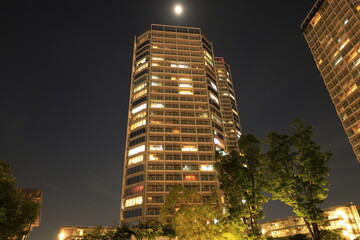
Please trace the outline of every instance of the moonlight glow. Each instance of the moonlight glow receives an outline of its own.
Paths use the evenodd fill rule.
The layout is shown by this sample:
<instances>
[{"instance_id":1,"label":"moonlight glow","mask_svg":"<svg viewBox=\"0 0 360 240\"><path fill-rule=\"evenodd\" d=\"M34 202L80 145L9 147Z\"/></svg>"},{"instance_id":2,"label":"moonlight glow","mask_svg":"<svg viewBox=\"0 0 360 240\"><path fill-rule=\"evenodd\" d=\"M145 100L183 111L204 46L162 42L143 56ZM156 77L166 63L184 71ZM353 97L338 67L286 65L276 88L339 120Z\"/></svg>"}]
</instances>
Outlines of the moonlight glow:
<instances>
[{"instance_id":1,"label":"moonlight glow","mask_svg":"<svg viewBox=\"0 0 360 240\"><path fill-rule=\"evenodd\" d=\"M176 15L181 15L183 11L183 7L181 5L177 5L174 7L174 11Z\"/></svg>"}]
</instances>

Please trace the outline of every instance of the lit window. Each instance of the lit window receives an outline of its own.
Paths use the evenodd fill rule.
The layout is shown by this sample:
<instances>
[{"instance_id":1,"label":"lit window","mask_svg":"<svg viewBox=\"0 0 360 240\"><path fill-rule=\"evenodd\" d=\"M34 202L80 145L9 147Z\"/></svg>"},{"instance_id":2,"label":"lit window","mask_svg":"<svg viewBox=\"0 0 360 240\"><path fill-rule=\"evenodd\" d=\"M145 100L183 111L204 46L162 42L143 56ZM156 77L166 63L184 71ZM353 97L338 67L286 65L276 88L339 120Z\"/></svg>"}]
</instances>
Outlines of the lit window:
<instances>
[{"instance_id":1,"label":"lit window","mask_svg":"<svg viewBox=\"0 0 360 240\"><path fill-rule=\"evenodd\" d=\"M151 108L163 108L164 106L164 104L162 103L151 103Z\"/></svg>"},{"instance_id":2,"label":"lit window","mask_svg":"<svg viewBox=\"0 0 360 240\"><path fill-rule=\"evenodd\" d=\"M215 95L210 92L210 98L214 100L217 104L219 104L219 100L218 99Z\"/></svg>"},{"instance_id":3,"label":"lit window","mask_svg":"<svg viewBox=\"0 0 360 240\"><path fill-rule=\"evenodd\" d=\"M160 159L156 156L158 155L152 154L149 155L149 160L157 160Z\"/></svg>"},{"instance_id":4,"label":"lit window","mask_svg":"<svg viewBox=\"0 0 360 240\"><path fill-rule=\"evenodd\" d=\"M197 150L196 146L190 146L186 145L182 147L182 151L197 151Z\"/></svg>"},{"instance_id":5,"label":"lit window","mask_svg":"<svg viewBox=\"0 0 360 240\"><path fill-rule=\"evenodd\" d=\"M172 64L169 66L173 67L177 67L177 64Z\"/></svg>"},{"instance_id":6,"label":"lit window","mask_svg":"<svg viewBox=\"0 0 360 240\"><path fill-rule=\"evenodd\" d=\"M162 83L160 82L151 82L151 86L162 86Z\"/></svg>"},{"instance_id":7,"label":"lit window","mask_svg":"<svg viewBox=\"0 0 360 240\"><path fill-rule=\"evenodd\" d=\"M208 51L204 50L204 52L207 57L212 60L212 56L211 55Z\"/></svg>"},{"instance_id":8,"label":"lit window","mask_svg":"<svg viewBox=\"0 0 360 240\"><path fill-rule=\"evenodd\" d=\"M237 115L239 114L233 109L232 108L232 112L236 114Z\"/></svg>"},{"instance_id":9,"label":"lit window","mask_svg":"<svg viewBox=\"0 0 360 240\"><path fill-rule=\"evenodd\" d=\"M138 72L146 68L147 66L148 68L148 63L144 63L146 64L141 65L137 68L135 72Z\"/></svg>"},{"instance_id":10,"label":"lit window","mask_svg":"<svg viewBox=\"0 0 360 240\"><path fill-rule=\"evenodd\" d=\"M190 78L186 78L182 77L178 79L181 81L191 81L191 79Z\"/></svg>"},{"instance_id":11,"label":"lit window","mask_svg":"<svg viewBox=\"0 0 360 240\"><path fill-rule=\"evenodd\" d=\"M340 63L340 62L342 59L342 57L339 57L336 61L334 65L335 66Z\"/></svg>"},{"instance_id":12,"label":"lit window","mask_svg":"<svg viewBox=\"0 0 360 240\"><path fill-rule=\"evenodd\" d=\"M187 181L197 181L198 180L196 175L190 175L186 174L185 176L184 174L184 180Z\"/></svg>"},{"instance_id":13,"label":"lit window","mask_svg":"<svg viewBox=\"0 0 360 240\"><path fill-rule=\"evenodd\" d=\"M159 47L154 45L153 44L152 48L157 49Z\"/></svg>"},{"instance_id":14,"label":"lit window","mask_svg":"<svg viewBox=\"0 0 360 240\"><path fill-rule=\"evenodd\" d=\"M151 58L154 60L164 60L164 58L156 57Z\"/></svg>"},{"instance_id":15,"label":"lit window","mask_svg":"<svg viewBox=\"0 0 360 240\"><path fill-rule=\"evenodd\" d=\"M179 90L179 94L184 94L191 95L194 93L190 90Z\"/></svg>"},{"instance_id":16,"label":"lit window","mask_svg":"<svg viewBox=\"0 0 360 240\"><path fill-rule=\"evenodd\" d=\"M143 58L136 63L136 66L138 66L146 62L146 57Z\"/></svg>"},{"instance_id":17,"label":"lit window","mask_svg":"<svg viewBox=\"0 0 360 240\"><path fill-rule=\"evenodd\" d=\"M321 15L317 12L314 16L310 22L310 24L313 26L311 27L315 27L318 22L321 18Z\"/></svg>"},{"instance_id":18,"label":"lit window","mask_svg":"<svg viewBox=\"0 0 360 240\"><path fill-rule=\"evenodd\" d=\"M230 94L226 93L222 93L221 95L228 96Z\"/></svg>"},{"instance_id":19,"label":"lit window","mask_svg":"<svg viewBox=\"0 0 360 240\"><path fill-rule=\"evenodd\" d=\"M141 96L146 94L147 93L147 89L145 89L141 91L133 95L135 96L133 98L135 99Z\"/></svg>"},{"instance_id":20,"label":"lit window","mask_svg":"<svg viewBox=\"0 0 360 240\"><path fill-rule=\"evenodd\" d=\"M153 76L150 78L155 79L159 79L159 77L155 75L151 75Z\"/></svg>"},{"instance_id":21,"label":"lit window","mask_svg":"<svg viewBox=\"0 0 360 240\"><path fill-rule=\"evenodd\" d=\"M141 120L135 123L130 126L130 130L132 130L141 126L145 125L146 123L146 119L142 119L144 120Z\"/></svg>"},{"instance_id":22,"label":"lit window","mask_svg":"<svg viewBox=\"0 0 360 240\"><path fill-rule=\"evenodd\" d=\"M347 96L351 94L358 88L356 84L354 84L346 94Z\"/></svg>"},{"instance_id":23,"label":"lit window","mask_svg":"<svg viewBox=\"0 0 360 240\"><path fill-rule=\"evenodd\" d=\"M235 97L231 94L230 93L230 97L234 99L235 101Z\"/></svg>"},{"instance_id":24,"label":"lit window","mask_svg":"<svg viewBox=\"0 0 360 240\"><path fill-rule=\"evenodd\" d=\"M163 146L161 145L150 145L149 150L158 151L162 151L163 150Z\"/></svg>"},{"instance_id":25,"label":"lit window","mask_svg":"<svg viewBox=\"0 0 360 240\"><path fill-rule=\"evenodd\" d=\"M135 163L142 162L143 160L143 155L140 155L129 159L128 161L128 165L137 164Z\"/></svg>"},{"instance_id":26,"label":"lit window","mask_svg":"<svg viewBox=\"0 0 360 240\"><path fill-rule=\"evenodd\" d=\"M192 85L187 83L181 83L180 82L179 87L186 88L192 88Z\"/></svg>"},{"instance_id":27,"label":"lit window","mask_svg":"<svg viewBox=\"0 0 360 240\"><path fill-rule=\"evenodd\" d=\"M152 63L152 66L161 66L157 63Z\"/></svg>"},{"instance_id":28,"label":"lit window","mask_svg":"<svg viewBox=\"0 0 360 240\"><path fill-rule=\"evenodd\" d=\"M349 42L350 41L349 38L347 38L340 47L340 50L342 50Z\"/></svg>"},{"instance_id":29,"label":"lit window","mask_svg":"<svg viewBox=\"0 0 360 240\"><path fill-rule=\"evenodd\" d=\"M214 171L214 166L213 165L209 165L201 164L200 166L200 170L203 171Z\"/></svg>"},{"instance_id":30,"label":"lit window","mask_svg":"<svg viewBox=\"0 0 360 240\"><path fill-rule=\"evenodd\" d=\"M140 197L137 197L125 200L125 207L129 207L137 205L142 204L143 200L142 196L138 196Z\"/></svg>"},{"instance_id":31,"label":"lit window","mask_svg":"<svg viewBox=\"0 0 360 240\"><path fill-rule=\"evenodd\" d=\"M211 86L217 91L218 89L216 85L211 81L210 82Z\"/></svg>"},{"instance_id":32,"label":"lit window","mask_svg":"<svg viewBox=\"0 0 360 240\"><path fill-rule=\"evenodd\" d=\"M346 25L347 24L349 20L347 19L346 19L343 24L344 25Z\"/></svg>"},{"instance_id":33,"label":"lit window","mask_svg":"<svg viewBox=\"0 0 360 240\"><path fill-rule=\"evenodd\" d=\"M171 80L177 80L177 78L175 77L171 77Z\"/></svg>"},{"instance_id":34,"label":"lit window","mask_svg":"<svg viewBox=\"0 0 360 240\"><path fill-rule=\"evenodd\" d=\"M215 144L221 147L221 148L225 148L224 144L218 139L219 138L214 137L214 144Z\"/></svg>"},{"instance_id":35,"label":"lit window","mask_svg":"<svg viewBox=\"0 0 360 240\"><path fill-rule=\"evenodd\" d=\"M142 146L139 146L129 150L128 156L131 156L141 152L144 152L145 150L145 145L140 145Z\"/></svg>"},{"instance_id":36,"label":"lit window","mask_svg":"<svg viewBox=\"0 0 360 240\"><path fill-rule=\"evenodd\" d=\"M135 120L145 117L147 115L146 111L139 113L134 116L133 115L133 120Z\"/></svg>"},{"instance_id":37,"label":"lit window","mask_svg":"<svg viewBox=\"0 0 360 240\"><path fill-rule=\"evenodd\" d=\"M139 91L148 85L146 84L148 83L143 83L134 88L133 92L135 93Z\"/></svg>"},{"instance_id":38,"label":"lit window","mask_svg":"<svg viewBox=\"0 0 360 240\"><path fill-rule=\"evenodd\" d=\"M132 114L134 114L138 112L142 111L142 110L147 108L147 104L145 103L133 109L132 110Z\"/></svg>"}]
</instances>

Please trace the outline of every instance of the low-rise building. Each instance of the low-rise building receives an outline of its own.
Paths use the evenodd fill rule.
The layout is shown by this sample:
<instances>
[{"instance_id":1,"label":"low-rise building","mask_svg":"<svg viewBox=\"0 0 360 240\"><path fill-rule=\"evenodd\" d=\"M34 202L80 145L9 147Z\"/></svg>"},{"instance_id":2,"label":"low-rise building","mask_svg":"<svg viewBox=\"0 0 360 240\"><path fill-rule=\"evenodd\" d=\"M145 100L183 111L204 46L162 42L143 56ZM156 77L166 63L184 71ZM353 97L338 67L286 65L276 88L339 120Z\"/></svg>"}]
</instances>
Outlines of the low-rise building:
<instances>
[{"instance_id":1,"label":"low-rise building","mask_svg":"<svg viewBox=\"0 0 360 240\"><path fill-rule=\"evenodd\" d=\"M357 206L352 203L336 206L324 209L324 214L327 218L327 222L323 228L330 230L340 230L345 238L348 240L352 240L359 236L360 236L360 218L359 216L360 206ZM293 216L266 222L261 225L262 229L262 233L267 237L285 237L294 235L299 234L309 234L303 218L296 216Z\"/></svg>"}]
</instances>

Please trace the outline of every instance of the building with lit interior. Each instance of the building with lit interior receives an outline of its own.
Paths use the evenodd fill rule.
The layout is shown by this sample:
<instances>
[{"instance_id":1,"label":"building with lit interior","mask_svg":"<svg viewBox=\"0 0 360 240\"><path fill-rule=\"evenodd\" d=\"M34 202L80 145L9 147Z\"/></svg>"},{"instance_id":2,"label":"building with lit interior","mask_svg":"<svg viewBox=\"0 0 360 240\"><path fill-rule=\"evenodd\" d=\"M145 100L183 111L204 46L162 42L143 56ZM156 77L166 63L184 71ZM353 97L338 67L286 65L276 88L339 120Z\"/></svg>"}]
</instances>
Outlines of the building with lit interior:
<instances>
[{"instance_id":1,"label":"building with lit interior","mask_svg":"<svg viewBox=\"0 0 360 240\"><path fill-rule=\"evenodd\" d=\"M359 215L360 207L350 203L343 205L337 206L324 209L324 215L327 217L328 221L324 229L335 230L340 230L344 237L348 240L352 240L359 236L360 236L360 219ZM309 234L305 223L301 217L293 216L288 218L279 219L267 222L261 224L262 232L265 237L286 237L298 234Z\"/></svg>"},{"instance_id":2,"label":"building with lit interior","mask_svg":"<svg viewBox=\"0 0 360 240\"><path fill-rule=\"evenodd\" d=\"M204 199L209 198L211 194L212 188L218 188L218 182L213 164L215 159L215 150L234 148L241 133L240 124L230 68L223 58L215 58L212 44L201 32L200 28L172 26L153 24L150 29L135 37L128 118L127 137L124 164L121 211L120 217L121 222L127 224L156 220L166 195L175 185L180 184L186 187L200 192Z\"/></svg>"},{"instance_id":3,"label":"building with lit interior","mask_svg":"<svg viewBox=\"0 0 360 240\"><path fill-rule=\"evenodd\" d=\"M93 233L103 234L108 232L115 228L111 227L91 226L61 226L59 232L58 236L58 240L72 240L83 239L83 237L89 234L95 234Z\"/></svg>"},{"instance_id":4,"label":"building with lit interior","mask_svg":"<svg viewBox=\"0 0 360 240\"><path fill-rule=\"evenodd\" d=\"M360 97L359 87L360 75L360 23L359 19L360 15L360 1L356 0L317 0L314 6L301 25L301 29L304 36L309 47L335 107L358 161L360 162Z\"/></svg>"}]
</instances>

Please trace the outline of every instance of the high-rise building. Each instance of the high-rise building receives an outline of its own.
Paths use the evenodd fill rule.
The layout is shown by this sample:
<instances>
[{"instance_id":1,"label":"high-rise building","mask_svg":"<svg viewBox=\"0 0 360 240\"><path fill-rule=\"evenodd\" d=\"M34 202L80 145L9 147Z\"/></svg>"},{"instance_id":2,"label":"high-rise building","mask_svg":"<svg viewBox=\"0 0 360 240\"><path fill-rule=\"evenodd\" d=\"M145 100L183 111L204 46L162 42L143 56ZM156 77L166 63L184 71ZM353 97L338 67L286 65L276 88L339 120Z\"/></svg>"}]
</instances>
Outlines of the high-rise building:
<instances>
[{"instance_id":1,"label":"high-rise building","mask_svg":"<svg viewBox=\"0 0 360 240\"><path fill-rule=\"evenodd\" d=\"M153 24L150 29L135 37L134 45L133 62L131 83L126 147L125 151L121 211L121 222L128 224L156 220L167 193L177 184L181 184L186 187L200 192L204 199L209 198L211 194L212 188L218 188L218 182L213 164L215 159L215 151L236 146L237 139L240 135L240 124L231 75L229 65L221 58L215 58L212 44L201 32L200 28L161 25Z\"/></svg>"},{"instance_id":2,"label":"high-rise building","mask_svg":"<svg viewBox=\"0 0 360 240\"><path fill-rule=\"evenodd\" d=\"M344 128L357 158L360 164L360 94L359 90L360 78L360 23L359 19L360 15L360 0L318 0L302 24L301 29L306 40L332 100Z\"/></svg>"}]
</instances>

